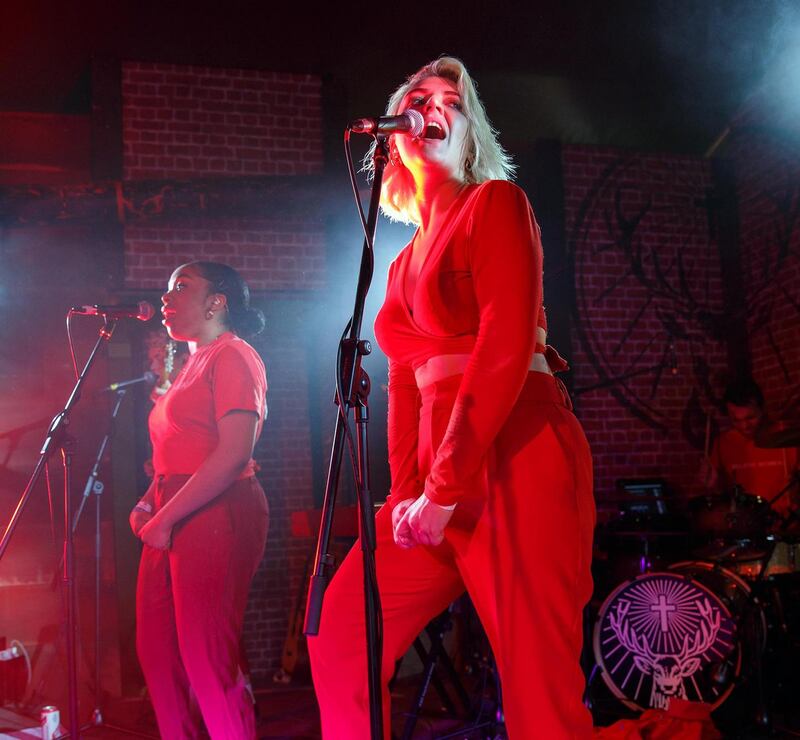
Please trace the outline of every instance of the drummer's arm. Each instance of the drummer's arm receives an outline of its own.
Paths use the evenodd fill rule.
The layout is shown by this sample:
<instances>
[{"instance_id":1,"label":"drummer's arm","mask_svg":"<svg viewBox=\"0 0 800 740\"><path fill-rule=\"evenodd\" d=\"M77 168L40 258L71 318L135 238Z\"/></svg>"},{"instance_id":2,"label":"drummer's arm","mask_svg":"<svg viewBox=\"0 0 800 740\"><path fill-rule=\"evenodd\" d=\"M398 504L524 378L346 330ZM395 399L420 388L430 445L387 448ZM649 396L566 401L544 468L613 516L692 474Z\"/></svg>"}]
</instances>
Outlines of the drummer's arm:
<instances>
[{"instance_id":1,"label":"drummer's arm","mask_svg":"<svg viewBox=\"0 0 800 740\"><path fill-rule=\"evenodd\" d=\"M715 441L709 454L704 456L701 464L698 477L701 483L710 491L719 492L725 488L725 483L723 479L726 478L725 472L721 460L718 439Z\"/></svg>"}]
</instances>

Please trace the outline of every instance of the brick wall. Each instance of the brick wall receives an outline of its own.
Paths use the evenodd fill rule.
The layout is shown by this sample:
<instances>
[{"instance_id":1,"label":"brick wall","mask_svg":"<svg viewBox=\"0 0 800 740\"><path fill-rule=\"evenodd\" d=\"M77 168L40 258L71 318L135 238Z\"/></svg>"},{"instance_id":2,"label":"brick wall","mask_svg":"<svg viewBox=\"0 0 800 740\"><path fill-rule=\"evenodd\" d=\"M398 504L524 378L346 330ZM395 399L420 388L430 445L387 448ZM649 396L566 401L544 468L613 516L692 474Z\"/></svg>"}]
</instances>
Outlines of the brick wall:
<instances>
[{"instance_id":1,"label":"brick wall","mask_svg":"<svg viewBox=\"0 0 800 740\"><path fill-rule=\"evenodd\" d=\"M310 75L129 62L122 69L123 101L124 173L125 179L153 179L210 176L314 174L321 170L322 159L320 78Z\"/></svg>"},{"instance_id":2,"label":"brick wall","mask_svg":"<svg viewBox=\"0 0 800 740\"><path fill-rule=\"evenodd\" d=\"M252 290L310 290L322 288L325 282L324 234L320 224L309 220L278 218L243 221L239 220L178 222L171 224L158 223L130 225L125 228L125 283L128 288L163 290L172 270L183 262L196 259L226 262L241 272Z\"/></svg>"},{"instance_id":3,"label":"brick wall","mask_svg":"<svg viewBox=\"0 0 800 740\"><path fill-rule=\"evenodd\" d=\"M313 507L309 393L318 369L310 365L307 323L326 284L325 233L320 221L271 212L267 204L259 217L158 216L124 225L125 288L130 291L161 291L175 266L195 258L225 262L239 269L253 292L253 302L264 309L268 327L253 342L267 366L269 415L255 454L271 509L270 533L265 556L253 582L244 638L255 681L268 681L279 665L290 609L294 606L304 562L313 542L288 537L290 512ZM126 180L216 179L276 175L301 177L322 172L320 79L312 76L154 64L126 63L123 67L123 127L124 171Z\"/></svg>"},{"instance_id":4,"label":"brick wall","mask_svg":"<svg viewBox=\"0 0 800 740\"><path fill-rule=\"evenodd\" d=\"M800 213L800 147L755 126L747 126L734 132L727 153L735 163L740 207L741 237L747 313L746 320L752 355L753 374L762 387L772 412L795 419L799 417L797 405L800 400Z\"/></svg>"},{"instance_id":5,"label":"brick wall","mask_svg":"<svg viewBox=\"0 0 800 740\"><path fill-rule=\"evenodd\" d=\"M267 329L252 342L265 360L268 377L268 416L255 456L261 468L259 475L270 505L270 530L264 559L254 579L245 620L244 641L254 678L261 682L269 682L278 667L286 635L287 623L296 601L306 557L313 552L314 540L289 536L289 519L293 511L312 508L311 463L312 448L309 421L309 375L314 373L309 366L309 355L302 330L313 309L303 298L278 300L264 296L268 322Z\"/></svg>"},{"instance_id":6,"label":"brick wall","mask_svg":"<svg viewBox=\"0 0 800 740\"><path fill-rule=\"evenodd\" d=\"M689 157L637 153L572 146L563 149L566 229L569 249L574 264L576 300L573 312L573 365L577 410L593 449L597 495L600 502L614 492L616 479L632 477L664 477L684 496L696 491L694 477L703 446L706 412L711 409L708 386L725 366L725 346L716 329L721 318L721 282L717 246L709 233L707 212L702 204L712 180L707 161Z\"/></svg>"}]
</instances>

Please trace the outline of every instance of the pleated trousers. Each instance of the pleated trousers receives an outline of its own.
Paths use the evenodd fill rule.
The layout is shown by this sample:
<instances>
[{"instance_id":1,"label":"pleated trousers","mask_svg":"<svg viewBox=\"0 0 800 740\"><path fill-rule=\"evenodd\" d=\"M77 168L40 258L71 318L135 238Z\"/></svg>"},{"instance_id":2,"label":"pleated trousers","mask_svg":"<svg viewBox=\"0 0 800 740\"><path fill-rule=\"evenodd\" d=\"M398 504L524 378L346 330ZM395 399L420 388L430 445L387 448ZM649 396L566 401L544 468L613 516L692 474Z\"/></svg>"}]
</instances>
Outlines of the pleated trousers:
<instances>
[{"instance_id":1,"label":"pleated trousers","mask_svg":"<svg viewBox=\"0 0 800 740\"><path fill-rule=\"evenodd\" d=\"M592 734L591 715L582 703L584 679L579 663L582 644L582 612L593 591L590 571L595 514L590 450L582 430L552 375L531 371L511 413L486 456L483 486L460 502L446 530L445 542L436 547L420 546L407 550L393 544L390 506L384 506L376 516L377 541L376 566L383 616L382 678L385 739L391 738L388 684L397 662L428 622L467 589L489 639L500 674L507 732L512 740L586 738ZM326 592L319 635L308 639L313 675L325 740L357 740L370 737L361 550L358 542L340 566ZM455 376L423 387L419 431L419 473L424 480L447 425L461 376Z\"/></svg>"},{"instance_id":2,"label":"pleated trousers","mask_svg":"<svg viewBox=\"0 0 800 740\"><path fill-rule=\"evenodd\" d=\"M170 549L163 551L144 546L140 563L137 587L137 651L157 718L160 734L166 740L192 740L205 736L204 725L213 740L250 740L256 737L254 712L240 665L240 639L250 583L264 551L268 526L268 509L265 496L255 476L239 480L175 528ZM156 511L178 491L189 476L171 476L157 480Z\"/></svg>"}]
</instances>

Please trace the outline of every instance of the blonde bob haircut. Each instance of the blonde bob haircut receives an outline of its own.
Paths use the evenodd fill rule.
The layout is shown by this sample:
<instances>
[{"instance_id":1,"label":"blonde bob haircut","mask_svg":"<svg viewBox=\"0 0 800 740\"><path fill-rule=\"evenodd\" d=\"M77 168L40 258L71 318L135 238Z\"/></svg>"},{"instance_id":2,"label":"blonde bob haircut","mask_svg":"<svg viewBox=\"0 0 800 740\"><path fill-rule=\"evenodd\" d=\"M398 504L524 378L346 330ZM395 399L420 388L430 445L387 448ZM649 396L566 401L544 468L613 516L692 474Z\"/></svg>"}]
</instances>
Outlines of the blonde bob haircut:
<instances>
[{"instance_id":1,"label":"blonde bob haircut","mask_svg":"<svg viewBox=\"0 0 800 740\"><path fill-rule=\"evenodd\" d=\"M477 93L476 87L463 62L454 57L442 56L424 66L405 81L390 97L386 110L386 115L397 115L406 94L428 77L439 77L455 84L461 98L462 111L468 121L468 127L461 158L461 180L466 184L480 183L490 179L511 180L515 169L510 157L498 141L498 133L492 126ZM381 205L384 212L390 219L406 223L420 223L415 200L416 186L411 173L402 163L394 164L389 160L385 166L381 197ZM374 142L364 159L364 170L372 175Z\"/></svg>"}]
</instances>

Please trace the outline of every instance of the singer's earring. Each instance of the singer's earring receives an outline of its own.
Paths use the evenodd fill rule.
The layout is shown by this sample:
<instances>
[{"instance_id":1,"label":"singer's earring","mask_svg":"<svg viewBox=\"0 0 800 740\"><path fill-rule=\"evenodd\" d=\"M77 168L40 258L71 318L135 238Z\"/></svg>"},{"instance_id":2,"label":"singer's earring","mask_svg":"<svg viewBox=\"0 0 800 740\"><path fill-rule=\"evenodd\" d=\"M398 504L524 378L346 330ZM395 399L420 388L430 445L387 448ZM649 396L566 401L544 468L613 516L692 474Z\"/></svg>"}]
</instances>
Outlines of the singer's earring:
<instances>
[{"instance_id":1,"label":"singer's earring","mask_svg":"<svg viewBox=\"0 0 800 740\"><path fill-rule=\"evenodd\" d=\"M206 313L206 318L207 320L211 320L213 318L214 314L214 313L210 308Z\"/></svg>"},{"instance_id":2,"label":"singer's earring","mask_svg":"<svg viewBox=\"0 0 800 740\"><path fill-rule=\"evenodd\" d=\"M389 156L391 164L395 166L400 166L403 164L396 146L393 142L390 147L390 151Z\"/></svg>"}]
</instances>

